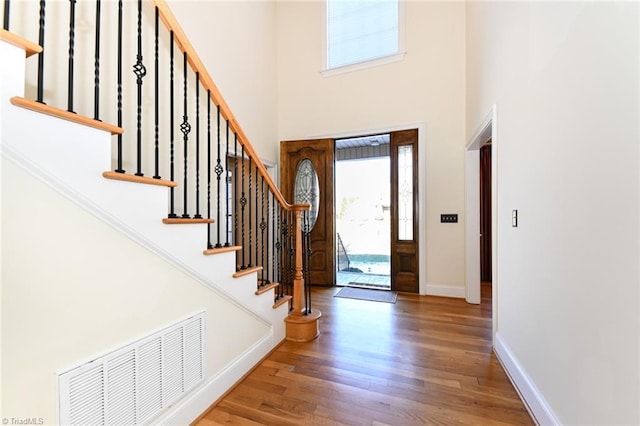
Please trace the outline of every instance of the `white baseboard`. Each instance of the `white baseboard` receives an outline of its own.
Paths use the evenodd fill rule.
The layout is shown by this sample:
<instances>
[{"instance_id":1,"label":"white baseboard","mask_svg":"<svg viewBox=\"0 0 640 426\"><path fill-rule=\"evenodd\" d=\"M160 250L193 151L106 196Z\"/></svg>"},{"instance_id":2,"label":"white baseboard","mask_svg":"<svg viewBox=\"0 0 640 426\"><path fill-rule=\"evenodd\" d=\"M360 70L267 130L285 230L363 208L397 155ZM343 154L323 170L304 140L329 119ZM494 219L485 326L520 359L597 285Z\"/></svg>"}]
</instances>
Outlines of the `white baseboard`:
<instances>
[{"instance_id":1,"label":"white baseboard","mask_svg":"<svg viewBox=\"0 0 640 426\"><path fill-rule=\"evenodd\" d=\"M186 425L190 424L203 413L217 400L243 377L249 371L263 359L274 347L273 334L271 331L226 367L214 376L207 379L197 388L158 418L152 422L157 425Z\"/></svg>"},{"instance_id":2,"label":"white baseboard","mask_svg":"<svg viewBox=\"0 0 640 426\"><path fill-rule=\"evenodd\" d=\"M499 361L507 373L509 378L519 394L525 405L537 424L546 426L549 425L560 425L560 422L551 408L543 396L539 391L531 379L502 339L500 334L496 332L494 349Z\"/></svg>"},{"instance_id":3,"label":"white baseboard","mask_svg":"<svg viewBox=\"0 0 640 426\"><path fill-rule=\"evenodd\" d=\"M467 297L466 296L465 286L459 286L440 284L427 284L426 293L427 295L444 297L463 298Z\"/></svg>"}]
</instances>

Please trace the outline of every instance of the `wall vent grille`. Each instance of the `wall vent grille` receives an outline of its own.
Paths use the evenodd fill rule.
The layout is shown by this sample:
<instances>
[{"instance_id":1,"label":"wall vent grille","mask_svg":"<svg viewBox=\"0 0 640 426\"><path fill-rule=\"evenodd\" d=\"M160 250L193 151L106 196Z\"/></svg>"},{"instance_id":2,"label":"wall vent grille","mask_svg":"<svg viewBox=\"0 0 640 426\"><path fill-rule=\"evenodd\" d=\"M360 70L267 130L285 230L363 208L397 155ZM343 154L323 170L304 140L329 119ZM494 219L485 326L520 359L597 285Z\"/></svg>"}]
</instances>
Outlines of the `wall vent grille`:
<instances>
[{"instance_id":1,"label":"wall vent grille","mask_svg":"<svg viewBox=\"0 0 640 426\"><path fill-rule=\"evenodd\" d=\"M204 349L205 311L117 350L58 375L60 424L71 425L133 425L142 424L151 419L201 382L204 376Z\"/></svg>"}]
</instances>

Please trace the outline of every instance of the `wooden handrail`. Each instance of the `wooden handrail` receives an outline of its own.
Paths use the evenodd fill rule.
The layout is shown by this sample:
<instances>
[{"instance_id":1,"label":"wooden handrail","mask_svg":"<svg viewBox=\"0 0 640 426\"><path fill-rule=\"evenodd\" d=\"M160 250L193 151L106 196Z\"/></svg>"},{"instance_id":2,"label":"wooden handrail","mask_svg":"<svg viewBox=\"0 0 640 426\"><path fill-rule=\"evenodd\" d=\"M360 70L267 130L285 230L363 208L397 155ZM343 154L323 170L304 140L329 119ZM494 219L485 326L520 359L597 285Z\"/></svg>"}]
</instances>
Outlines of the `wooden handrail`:
<instances>
[{"instance_id":1,"label":"wooden handrail","mask_svg":"<svg viewBox=\"0 0 640 426\"><path fill-rule=\"evenodd\" d=\"M243 130L196 52L187 36L168 6L166 0L152 0L153 4L158 7L159 16L166 28L174 33L174 40L182 53L186 53L188 62L194 72L198 72L203 86L210 92L210 96L215 105L220 107L220 111L225 120L229 120L229 126L238 137L239 143L243 146L249 157L253 159L260 173L277 200L285 210L293 210L295 206L286 201L278 187L273 180L251 144L247 136ZM298 205L298 209L305 210L309 209L309 205Z\"/></svg>"}]
</instances>

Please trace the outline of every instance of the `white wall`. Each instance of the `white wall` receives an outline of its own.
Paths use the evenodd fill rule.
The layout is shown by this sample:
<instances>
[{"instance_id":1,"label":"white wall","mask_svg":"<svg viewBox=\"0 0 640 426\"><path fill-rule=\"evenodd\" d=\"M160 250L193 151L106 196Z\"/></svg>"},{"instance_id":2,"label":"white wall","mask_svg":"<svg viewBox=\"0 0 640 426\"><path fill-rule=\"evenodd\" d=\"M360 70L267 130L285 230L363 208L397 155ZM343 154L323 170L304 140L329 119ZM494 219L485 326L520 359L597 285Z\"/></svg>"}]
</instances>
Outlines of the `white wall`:
<instances>
[{"instance_id":1,"label":"white wall","mask_svg":"<svg viewBox=\"0 0 640 426\"><path fill-rule=\"evenodd\" d=\"M464 152L464 69L465 21L464 2L406 2L406 56L403 61L345 74L324 77L319 73L322 69L323 1L306 2L278 2L278 138L282 140L310 138L319 135L355 134L383 128L394 128L410 123L426 123L426 143L418 149L426 151L426 163L418 166L426 169L427 185L419 190L426 193L426 204L420 206L420 212L426 215L426 241L426 265L420 265L421 273L426 273L427 284L451 286L464 294ZM439 224L440 213L460 213L459 224Z\"/></svg>"},{"instance_id":2,"label":"white wall","mask_svg":"<svg viewBox=\"0 0 640 426\"><path fill-rule=\"evenodd\" d=\"M211 378L270 331L268 326L209 290L204 286L129 239L9 162L3 160L2 169L3 220L2 285L3 296L2 317L3 375L2 379L3 413L5 417L42 417L48 425L55 423L56 400L55 373L107 352L203 309L207 311L207 341L206 377Z\"/></svg>"},{"instance_id":3,"label":"white wall","mask_svg":"<svg viewBox=\"0 0 640 426\"><path fill-rule=\"evenodd\" d=\"M493 271L497 278L498 334L538 394L538 401L547 405L547 418L563 424L640 424L639 283L639 81L638 3L613 3L471 2L467 6L467 137L471 137L493 105L497 103L498 165L498 271ZM511 209L519 209L519 228L511 228Z\"/></svg>"},{"instance_id":4,"label":"white wall","mask_svg":"<svg viewBox=\"0 0 640 426\"><path fill-rule=\"evenodd\" d=\"M188 36L226 101L260 157L271 162L277 162L279 158L279 149L277 130L276 40L276 9L275 2L265 1L197 1L169 0L169 5Z\"/></svg>"}]
</instances>

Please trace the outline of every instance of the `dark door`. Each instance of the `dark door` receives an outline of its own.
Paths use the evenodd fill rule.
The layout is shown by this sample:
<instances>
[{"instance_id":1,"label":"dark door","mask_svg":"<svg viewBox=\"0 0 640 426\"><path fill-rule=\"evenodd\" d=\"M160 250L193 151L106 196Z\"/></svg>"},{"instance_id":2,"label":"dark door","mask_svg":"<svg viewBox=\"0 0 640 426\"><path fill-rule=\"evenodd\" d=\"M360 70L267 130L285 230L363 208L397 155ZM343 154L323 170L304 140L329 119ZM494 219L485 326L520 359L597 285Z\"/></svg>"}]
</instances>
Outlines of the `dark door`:
<instances>
[{"instance_id":1,"label":"dark door","mask_svg":"<svg viewBox=\"0 0 640 426\"><path fill-rule=\"evenodd\" d=\"M391 132L391 161L391 278L392 290L419 293L418 234L418 145L418 133L417 129L403 131Z\"/></svg>"},{"instance_id":2,"label":"dark door","mask_svg":"<svg viewBox=\"0 0 640 426\"><path fill-rule=\"evenodd\" d=\"M308 159L312 163L318 178L319 194L317 218L310 234L311 255L309 260L310 266L310 284L317 285L331 286L335 284L335 250L334 215L334 139L321 139L317 140L285 141L281 142L281 190L286 200L293 204L295 197L295 186L296 174L302 162Z\"/></svg>"},{"instance_id":3,"label":"dark door","mask_svg":"<svg viewBox=\"0 0 640 426\"><path fill-rule=\"evenodd\" d=\"M480 224L480 258L481 282L492 282L492 217L491 170L491 146L490 142L480 149Z\"/></svg>"}]
</instances>

